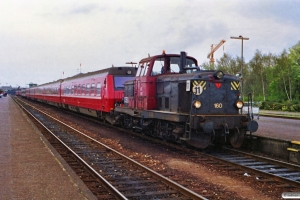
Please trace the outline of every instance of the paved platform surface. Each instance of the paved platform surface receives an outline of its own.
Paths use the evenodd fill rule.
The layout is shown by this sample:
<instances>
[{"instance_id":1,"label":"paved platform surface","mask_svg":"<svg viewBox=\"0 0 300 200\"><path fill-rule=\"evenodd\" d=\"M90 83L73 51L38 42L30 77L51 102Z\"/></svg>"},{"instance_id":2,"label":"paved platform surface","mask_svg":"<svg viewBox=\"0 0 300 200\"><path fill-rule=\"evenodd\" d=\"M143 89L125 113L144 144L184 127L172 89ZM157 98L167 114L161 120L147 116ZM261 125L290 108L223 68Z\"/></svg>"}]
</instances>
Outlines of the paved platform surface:
<instances>
[{"instance_id":1,"label":"paved platform surface","mask_svg":"<svg viewBox=\"0 0 300 200\"><path fill-rule=\"evenodd\" d=\"M43 136L35 127L9 96L0 99L0 184L0 200L23 199L96 199L94 195L90 192L82 182L59 155L56 155L56 151L49 145L47 140Z\"/></svg>"}]
</instances>

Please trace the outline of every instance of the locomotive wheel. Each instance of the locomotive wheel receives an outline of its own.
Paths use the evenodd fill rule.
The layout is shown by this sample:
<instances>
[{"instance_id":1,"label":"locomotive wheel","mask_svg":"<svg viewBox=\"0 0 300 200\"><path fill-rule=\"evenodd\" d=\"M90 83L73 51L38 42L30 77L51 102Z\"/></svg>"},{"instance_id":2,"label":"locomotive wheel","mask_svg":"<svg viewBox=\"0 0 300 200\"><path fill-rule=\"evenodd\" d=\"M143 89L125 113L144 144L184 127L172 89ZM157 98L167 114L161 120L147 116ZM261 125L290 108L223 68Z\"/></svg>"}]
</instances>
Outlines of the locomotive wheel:
<instances>
[{"instance_id":1,"label":"locomotive wheel","mask_svg":"<svg viewBox=\"0 0 300 200\"><path fill-rule=\"evenodd\" d=\"M191 136L191 140L186 141L188 144L197 148L204 149L210 145L210 143L211 145L215 136L215 132L213 130L211 133L199 132L193 132Z\"/></svg>"},{"instance_id":2,"label":"locomotive wheel","mask_svg":"<svg viewBox=\"0 0 300 200\"><path fill-rule=\"evenodd\" d=\"M168 137L164 135L162 135L162 141L167 142L168 141Z\"/></svg>"},{"instance_id":3,"label":"locomotive wheel","mask_svg":"<svg viewBox=\"0 0 300 200\"><path fill-rule=\"evenodd\" d=\"M244 139L244 133L242 130L241 133L237 127L235 127L234 132L230 139L230 141L231 145L235 148L240 148L242 146Z\"/></svg>"},{"instance_id":4,"label":"locomotive wheel","mask_svg":"<svg viewBox=\"0 0 300 200\"><path fill-rule=\"evenodd\" d=\"M187 143L183 140L181 140L180 143L183 148L186 148L187 147Z\"/></svg>"}]
</instances>

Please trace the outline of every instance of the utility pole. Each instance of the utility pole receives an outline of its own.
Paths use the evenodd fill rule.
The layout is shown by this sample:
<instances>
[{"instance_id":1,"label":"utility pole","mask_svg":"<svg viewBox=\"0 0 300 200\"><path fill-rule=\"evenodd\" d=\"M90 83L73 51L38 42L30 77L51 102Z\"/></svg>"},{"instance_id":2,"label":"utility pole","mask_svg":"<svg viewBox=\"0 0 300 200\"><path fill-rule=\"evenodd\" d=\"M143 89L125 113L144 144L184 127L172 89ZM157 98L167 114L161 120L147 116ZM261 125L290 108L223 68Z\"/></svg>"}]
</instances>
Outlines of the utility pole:
<instances>
[{"instance_id":1,"label":"utility pole","mask_svg":"<svg viewBox=\"0 0 300 200\"><path fill-rule=\"evenodd\" d=\"M244 37L240 35L239 37L229 37L232 39L240 39L242 41L241 52L241 65L240 78L242 79L241 84L241 99L244 100L243 97L243 91L244 93L243 88L243 61L244 63L243 58L243 41L245 40L249 40L249 38Z\"/></svg>"}]
</instances>

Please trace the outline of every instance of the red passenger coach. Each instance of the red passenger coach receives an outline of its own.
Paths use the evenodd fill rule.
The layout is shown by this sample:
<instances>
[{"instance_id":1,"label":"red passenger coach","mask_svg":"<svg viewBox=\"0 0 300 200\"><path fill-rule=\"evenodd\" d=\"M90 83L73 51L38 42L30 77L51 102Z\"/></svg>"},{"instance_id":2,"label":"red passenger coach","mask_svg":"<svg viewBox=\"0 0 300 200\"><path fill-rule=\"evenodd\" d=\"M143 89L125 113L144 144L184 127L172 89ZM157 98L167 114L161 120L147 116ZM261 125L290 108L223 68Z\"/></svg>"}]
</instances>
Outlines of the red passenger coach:
<instances>
[{"instance_id":1,"label":"red passenger coach","mask_svg":"<svg viewBox=\"0 0 300 200\"><path fill-rule=\"evenodd\" d=\"M79 74L75 76L68 78L64 79L61 83L61 106L67 109L89 115L101 118L110 122L113 123L114 119L111 115L110 112L114 110L115 105L120 105L123 103L124 93L124 82L130 80L134 79L136 72L136 68L132 67L114 67L110 68L84 74Z\"/></svg>"},{"instance_id":2,"label":"red passenger coach","mask_svg":"<svg viewBox=\"0 0 300 200\"><path fill-rule=\"evenodd\" d=\"M60 96L61 94L60 85L62 80L58 80L50 83L43 84L33 88L30 88L30 98L35 100L43 102L51 105L60 106L61 100Z\"/></svg>"},{"instance_id":3,"label":"red passenger coach","mask_svg":"<svg viewBox=\"0 0 300 200\"><path fill-rule=\"evenodd\" d=\"M113 112L116 105L120 106L123 105L124 91L124 82L134 79L137 68L131 67L114 67L84 74L80 74L64 79L62 79L27 89L25 95L27 98L42 102L59 107L62 107L77 112L100 118L113 124L115 120Z\"/></svg>"}]
</instances>

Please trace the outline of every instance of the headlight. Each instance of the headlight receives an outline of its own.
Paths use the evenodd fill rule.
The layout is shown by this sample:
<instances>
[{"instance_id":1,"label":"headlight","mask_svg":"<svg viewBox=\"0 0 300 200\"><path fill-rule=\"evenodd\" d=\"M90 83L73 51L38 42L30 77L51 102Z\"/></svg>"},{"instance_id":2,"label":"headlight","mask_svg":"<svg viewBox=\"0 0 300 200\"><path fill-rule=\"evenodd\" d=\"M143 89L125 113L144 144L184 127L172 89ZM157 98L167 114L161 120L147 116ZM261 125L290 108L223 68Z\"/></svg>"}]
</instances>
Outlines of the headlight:
<instances>
[{"instance_id":1,"label":"headlight","mask_svg":"<svg viewBox=\"0 0 300 200\"><path fill-rule=\"evenodd\" d=\"M242 101L238 100L236 103L236 107L239 109L241 109L244 105Z\"/></svg>"},{"instance_id":2,"label":"headlight","mask_svg":"<svg viewBox=\"0 0 300 200\"><path fill-rule=\"evenodd\" d=\"M194 103L194 107L198 109L199 108L201 107L201 102L199 101L195 101Z\"/></svg>"},{"instance_id":3,"label":"headlight","mask_svg":"<svg viewBox=\"0 0 300 200\"><path fill-rule=\"evenodd\" d=\"M221 71L217 71L214 75L214 77L218 79L222 79L224 75L225 74Z\"/></svg>"}]
</instances>

